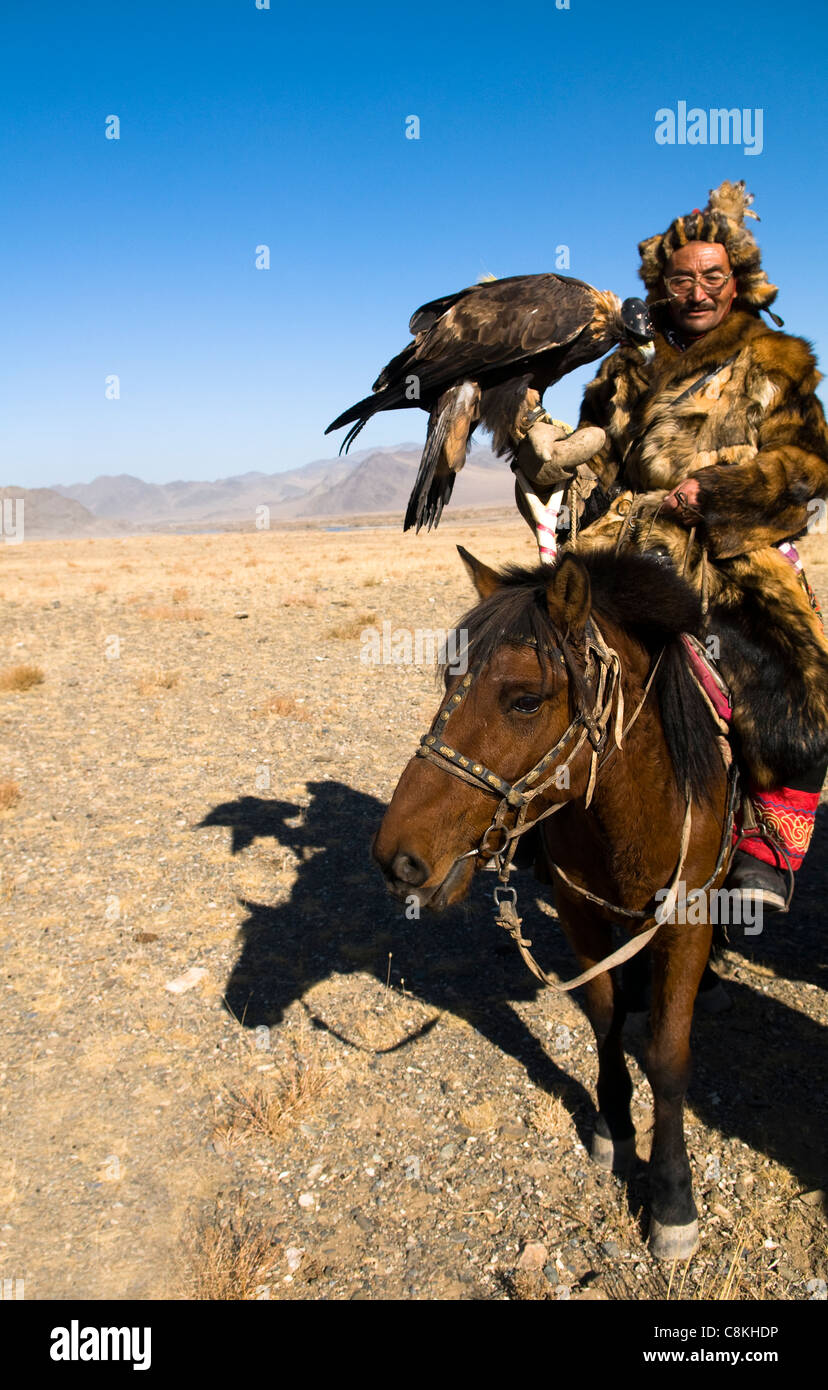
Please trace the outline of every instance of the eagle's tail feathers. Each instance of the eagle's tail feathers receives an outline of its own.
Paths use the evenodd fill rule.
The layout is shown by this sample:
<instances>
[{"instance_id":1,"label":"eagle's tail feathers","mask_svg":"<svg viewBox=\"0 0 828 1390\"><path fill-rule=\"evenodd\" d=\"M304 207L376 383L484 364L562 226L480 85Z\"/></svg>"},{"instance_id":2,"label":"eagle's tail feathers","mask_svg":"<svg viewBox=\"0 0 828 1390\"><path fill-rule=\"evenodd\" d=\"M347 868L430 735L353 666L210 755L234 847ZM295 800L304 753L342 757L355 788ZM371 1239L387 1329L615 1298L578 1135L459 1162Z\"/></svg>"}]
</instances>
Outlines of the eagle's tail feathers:
<instances>
[{"instance_id":1,"label":"eagle's tail feathers","mask_svg":"<svg viewBox=\"0 0 828 1390\"><path fill-rule=\"evenodd\" d=\"M347 454L352 444L372 416L366 415L355 423L349 430L345 436L340 446L339 455Z\"/></svg>"},{"instance_id":2,"label":"eagle's tail feathers","mask_svg":"<svg viewBox=\"0 0 828 1390\"><path fill-rule=\"evenodd\" d=\"M422 524L429 530L438 525L444 507L449 500L452 492L456 473L451 473L434 479L428 495L426 511Z\"/></svg>"},{"instance_id":3,"label":"eagle's tail feathers","mask_svg":"<svg viewBox=\"0 0 828 1390\"><path fill-rule=\"evenodd\" d=\"M449 500L454 486L455 474L451 473L433 479L426 495L419 506L414 505L415 500L413 495L408 507L403 529L407 530L414 526L417 532L424 528L429 530L438 525L444 507Z\"/></svg>"},{"instance_id":4,"label":"eagle's tail feathers","mask_svg":"<svg viewBox=\"0 0 828 1390\"><path fill-rule=\"evenodd\" d=\"M481 392L478 383L464 379L442 395L431 413L428 432L415 484L409 501L404 524L406 530L414 525L418 531L424 526L430 528L438 524L444 506L451 496L455 474L463 467L470 442L470 433L478 421Z\"/></svg>"},{"instance_id":5,"label":"eagle's tail feathers","mask_svg":"<svg viewBox=\"0 0 828 1390\"><path fill-rule=\"evenodd\" d=\"M423 525L436 524L431 519L436 503L434 484L437 465L447 437L449 411L443 409L431 416L427 437L414 486L407 507L403 530L408 530L413 525L419 531Z\"/></svg>"},{"instance_id":6,"label":"eagle's tail feathers","mask_svg":"<svg viewBox=\"0 0 828 1390\"><path fill-rule=\"evenodd\" d=\"M376 413L388 408L394 408L398 403L398 398L390 393L382 393L365 398L343 412L324 430L326 435L358 420L366 420Z\"/></svg>"}]
</instances>

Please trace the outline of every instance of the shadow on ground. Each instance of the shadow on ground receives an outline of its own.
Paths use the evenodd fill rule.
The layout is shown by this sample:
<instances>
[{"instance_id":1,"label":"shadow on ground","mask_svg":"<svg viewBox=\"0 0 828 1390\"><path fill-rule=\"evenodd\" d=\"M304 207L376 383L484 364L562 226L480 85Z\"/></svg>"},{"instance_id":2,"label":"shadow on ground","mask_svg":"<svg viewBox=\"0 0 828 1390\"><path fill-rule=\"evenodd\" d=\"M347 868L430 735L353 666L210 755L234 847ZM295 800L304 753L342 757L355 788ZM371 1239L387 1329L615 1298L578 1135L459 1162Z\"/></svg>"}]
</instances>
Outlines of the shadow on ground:
<instances>
[{"instance_id":1,"label":"shadow on ground","mask_svg":"<svg viewBox=\"0 0 828 1390\"><path fill-rule=\"evenodd\" d=\"M384 985L392 952L394 982L403 974L407 990L425 1004L466 1019L495 1046L521 1062L534 1085L560 1098L572 1115L583 1143L590 1144L594 1104L581 1082L556 1064L511 1005L536 998L539 988L493 920L489 875L479 875L466 902L439 916L425 912L419 920L407 921L399 904L392 902L370 857L370 844L385 809L375 798L334 780L309 783L309 806L247 797L215 807L201 824L230 827L234 855L261 838L289 847L301 861L290 901L278 906L244 901L248 916L241 929L243 947L224 994L228 1009L247 1028L280 1023L286 1008L331 975L370 970ZM732 980L726 985L734 1007L725 1015L697 1019L693 1035L694 1075L688 1099L703 1122L780 1162L808 1188L821 1184L821 1138L824 1122L823 1029L805 1014L744 983ZM828 811L819 811L813 849L800 875L794 909L788 917L769 917L760 938L732 940L730 947L803 987L826 983L822 934ZM534 903L537 887L528 874L518 875L524 925L545 968L570 976L577 968L564 937ZM641 1042L631 1038L628 1047L641 1060Z\"/></svg>"}]
</instances>

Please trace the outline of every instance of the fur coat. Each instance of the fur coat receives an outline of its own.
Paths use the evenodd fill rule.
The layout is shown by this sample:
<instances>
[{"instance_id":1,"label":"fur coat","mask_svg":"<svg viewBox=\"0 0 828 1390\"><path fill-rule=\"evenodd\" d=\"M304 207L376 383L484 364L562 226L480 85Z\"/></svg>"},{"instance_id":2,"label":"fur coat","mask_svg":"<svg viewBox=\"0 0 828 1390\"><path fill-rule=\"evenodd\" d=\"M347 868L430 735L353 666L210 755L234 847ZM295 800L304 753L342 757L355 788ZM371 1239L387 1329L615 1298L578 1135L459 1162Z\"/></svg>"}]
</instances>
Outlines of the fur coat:
<instances>
[{"instance_id":1,"label":"fur coat","mask_svg":"<svg viewBox=\"0 0 828 1390\"><path fill-rule=\"evenodd\" d=\"M801 339L770 329L753 313L733 309L721 324L682 352L659 332L654 362L647 366L636 351L624 346L606 359L584 396L580 423L602 426L608 438L591 465L605 492L617 489L653 494L650 514L655 520L631 538L643 549L660 548L675 564L684 556L689 532L656 513L664 493L691 476L699 481L699 508L704 519L696 532L710 560L703 568L697 546L688 571L698 577L704 567L709 594L709 633L716 636L721 667L733 694L735 732L744 764L757 787L798 786L822 777L828 754L828 647L820 623L788 560L774 547L797 536L819 515L817 499L828 497L828 429L815 389L821 378L809 346ZM611 536L614 506L581 536Z\"/></svg>"}]
</instances>

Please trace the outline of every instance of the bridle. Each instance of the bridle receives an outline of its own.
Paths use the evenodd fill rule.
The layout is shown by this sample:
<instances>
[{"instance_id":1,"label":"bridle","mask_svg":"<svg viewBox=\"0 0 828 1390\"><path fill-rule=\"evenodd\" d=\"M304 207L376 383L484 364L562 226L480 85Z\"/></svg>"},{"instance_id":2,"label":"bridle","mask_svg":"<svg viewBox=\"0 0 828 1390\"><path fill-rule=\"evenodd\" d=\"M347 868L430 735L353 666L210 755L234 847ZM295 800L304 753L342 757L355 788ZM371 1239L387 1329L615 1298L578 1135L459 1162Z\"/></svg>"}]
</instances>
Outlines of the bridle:
<instances>
[{"instance_id":1,"label":"bridle","mask_svg":"<svg viewBox=\"0 0 828 1390\"><path fill-rule=\"evenodd\" d=\"M496 921L510 933L527 965L542 983L566 992L621 963L643 948L673 912L689 847L692 822L692 800L689 787L684 788L686 805L677 866L652 927L634 937L604 959L564 985L546 975L531 954L531 942L521 935L516 890L508 882L520 836L570 803L571 798L549 805L529 822L526 817L533 801L550 787L589 741L591 749L590 769L585 796L585 807L589 807L600 768L622 747L623 740L643 708L650 691L664 651L654 660L639 703L625 726L619 653L608 646L591 615L585 626L585 678L589 683L594 665L598 672L592 709L581 707L554 746L522 777L511 783L479 761L462 754L446 740L446 727L452 714L461 706L483 668L481 664L466 673L440 709L428 733L422 737L416 753L444 771L500 799L491 820L478 845L455 860L455 865L468 858L481 858L499 873L493 896L497 909ZM709 889L723 869L730 845L738 792L738 776L734 759L727 767L728 797L716 867L699 892ZM626 909L601 898L573 882L558 865L548 865L569 890L629 921L642 921L654 915L645 909ZM569 642L560 638L560 647L543 647L544 653L563 664L571 681L576 671ZM533 637L506 638L505 645L539 646ZM500 842L492 847L488 840L495 833ZM570 743L566 758L556 761Z\"/></svg>"},{"instance_id":2,"label":"bridle","mask_svg":"<svg viewBox=\"0 0 828 1390\"><path fill-rule=\"evenodd\" d=\"M421 738L417 753L452 775L501 799L479 844L459 859L480 856L495 863L502 886L506 887L519 837L547 816L563 808L568 801L554 803L528 822L526 818L533 801L542 794L568 769L587 741L592 749L585 804L590 805L600 764L610 747L621 747L624 701L621 686L621 663L617 652L608 647L594 619L589 618L586 625L585 652L587 682L596 666L597 676L592 709L580 708L560 738L527 773L511 783L484 764L459 752L444 736L449 719L466 698L482 668L478 666L466 674L439 711L428 734ZM559 648L543 647L545 654L562 663L571 680L576 672L569 643L562 638ZM511 639L511 644L537 647L536 638L524 637ZM557 760L570 744L566 758ZM499 838L495 845L489 842L493 835ZM611 716L614 702L616 707L614 721ZM512 826L506 824L509 817L514 817Z\"/></svg>"}]
</instances>

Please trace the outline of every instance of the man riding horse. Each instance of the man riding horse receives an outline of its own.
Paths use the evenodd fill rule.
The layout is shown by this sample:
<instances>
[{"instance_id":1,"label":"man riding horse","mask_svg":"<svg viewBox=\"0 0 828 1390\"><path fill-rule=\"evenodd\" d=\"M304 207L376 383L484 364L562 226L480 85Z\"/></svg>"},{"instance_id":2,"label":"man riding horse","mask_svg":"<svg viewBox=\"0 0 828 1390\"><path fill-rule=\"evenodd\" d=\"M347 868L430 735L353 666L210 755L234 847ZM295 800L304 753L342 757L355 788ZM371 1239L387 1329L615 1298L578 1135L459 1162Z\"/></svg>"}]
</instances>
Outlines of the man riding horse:
<instances>
[{"instance_id":1,"label":"man riding horse","mask_svg":"<svg viewBox=\"0 0 828 1390\"><path fill-rule=\"evenodd\" d=\"M759 247L744 222L752 199L741 184L724 183L710 194L709 206L675 219L665 231L640 242L641 269L657 331L655 360L649 365L626 344L607 358L584 394L579 425L601 427L606 440L589 465L599 481L587 508L604 516L580 534L582 544L608 542L613 535L646 549L658 548L703 585L708 611L708 644L731 688L733 740L750 797L742 830L752 832L735 853L727 885L771 912L786 908L786 864L798 870L810 843L819 796L828 766L828 648L816 606L791 541L826 514L822 499L828 495L828 429L815 389L821 377L807 342L771 328L760 317L778 295L761 267ZM549 424L535 424L521 447L521 467L540 480L549 458ZM640 524L627 526L631 508Z\"/></svg>"}]
</instances>

